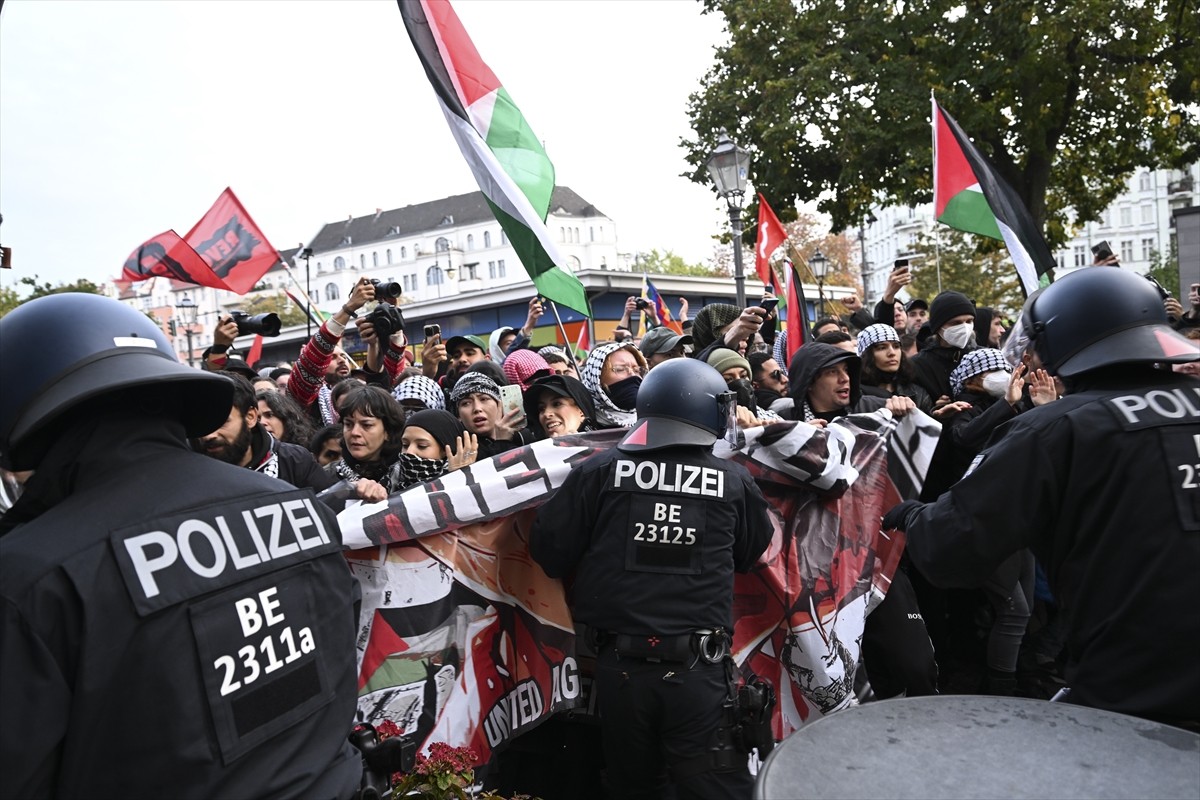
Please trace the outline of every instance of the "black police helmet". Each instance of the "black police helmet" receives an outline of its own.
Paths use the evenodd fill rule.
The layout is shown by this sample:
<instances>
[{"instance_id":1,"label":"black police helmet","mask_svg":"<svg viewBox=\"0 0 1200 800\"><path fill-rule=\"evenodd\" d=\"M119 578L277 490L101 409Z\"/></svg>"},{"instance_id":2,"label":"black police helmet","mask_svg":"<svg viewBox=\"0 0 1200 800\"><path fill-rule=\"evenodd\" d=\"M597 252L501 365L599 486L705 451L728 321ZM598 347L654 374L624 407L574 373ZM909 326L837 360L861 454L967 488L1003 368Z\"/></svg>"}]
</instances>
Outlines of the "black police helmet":
<instances>
[{"instance_id":1,"label":"black police helmet","mask_svg":"<svg viewBox=\"0 0 1200 800\"><path fill-rule=\"evenodd\" d=\"M709 447L726 432L729 415L737 397L728 388L720 373L707 364L692 358L680 358L667 361L651 369L638 391L636 405L638 422L617 447L624 451L650 450L679 445L696 445Z\"/></svg>"},{"instance_id":2,"label":"black police helmet","mask_svg":"<svg viewBox=\"0 0 1200 800\"><path fill-rule=\"evenodd\" d=\"M1153 362L1180 363L1200 359L1200 347L1170 329L1161 296L1153 285L1143 277L1112 267L1088 267L1068 274L1046 287L1027 306L1023 315L1024 327L1045 367L1052 374L1069 377L1104 366L1126 363Z\"/></svg>"},{"instance_id":3,"label":"black police helmet","mask_svg":"<svg viewBox=\"0 0 1200 800\"><path fill-rule=\"evenodd\" d=\"M147 316L115 300L88 293L61 293L39 298L24 304L0 319L0 344L4 354L0 361L0 456L9 469L35 468L57 429L53 424L65 413L86 401L134 388L136 397L152 397L183 423L189 435L200 436L219 428L230 412L233 387L227 378L181 365L167 337Z\"/></svg>"}]
</instances>

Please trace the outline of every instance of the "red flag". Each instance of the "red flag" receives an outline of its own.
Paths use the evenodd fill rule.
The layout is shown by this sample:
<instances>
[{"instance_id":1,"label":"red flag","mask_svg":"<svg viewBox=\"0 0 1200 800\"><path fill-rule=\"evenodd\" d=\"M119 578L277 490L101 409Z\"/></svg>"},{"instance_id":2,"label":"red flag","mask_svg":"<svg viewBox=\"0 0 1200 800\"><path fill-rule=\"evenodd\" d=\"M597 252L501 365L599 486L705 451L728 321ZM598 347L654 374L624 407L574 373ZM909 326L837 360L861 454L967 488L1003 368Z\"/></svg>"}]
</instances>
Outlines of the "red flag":
<instances>
[{"instance_id":1,"label":"red flag","mask_svg":"<svg viewBox=\"0 0 1200 800\"><path fill-rule=\"evenodd\" d=\"M757 242L755 252L755 264L756 270L764 286L776 287L776 283L769 262L769 257L787 238L785 230L763 196L759 193L759 210L757 232Z\"/></svg>"},{"instance_id":2,"label":"red flag","mask_svg":"<svg viewBox=\"0 0 1200 800\"><path fill-rule=\"evenodd\" d=\"M259 334L255 336L251 347L246 356L246 363L253 367L261 360L264 341L263 335Z\"/></svg>"},{"instance_id":3,"label":"red flag","mask_svg":"<svg viewBox=\"0 0 1200 800\"><path fill-rule=\"evenodd\" d=\"M790 365L794 352L811 340L811 327L808 319L807 304L799 275L794 265L787 261L787 310L786 331L787 335L786 350L787 363Z\"/></svg>"},{"instance_id":4,"label":"red flag","mask_svg":"<svg viewBox=\"0 0 1200 800\"><path fill-rule=\"evenodd\" d=\"M263 275L280 261L280 256L246 212L231 190L227 187L203 218L182 238L172 229L143 243L128 258L122 274L123 279L133 281L143 280L155 276L165 276L184 282L245 294L253 288Z\"/></svg>"}]
</instances>

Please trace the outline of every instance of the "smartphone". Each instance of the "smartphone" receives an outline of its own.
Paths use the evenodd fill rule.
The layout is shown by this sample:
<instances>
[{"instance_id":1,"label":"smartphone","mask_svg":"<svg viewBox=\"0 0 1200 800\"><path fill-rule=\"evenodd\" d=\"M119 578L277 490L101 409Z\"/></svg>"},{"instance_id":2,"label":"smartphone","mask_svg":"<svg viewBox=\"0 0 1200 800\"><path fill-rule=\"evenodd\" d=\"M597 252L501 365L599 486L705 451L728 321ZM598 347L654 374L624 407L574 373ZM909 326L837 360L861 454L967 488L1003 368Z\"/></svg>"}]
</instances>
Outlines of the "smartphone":
<instances>
[{"instance_id":1,"label":"smartphone","mask_svg":"<svg viewBox=\"0 0 1200 800\"><path fill-rule=\"evenodd\" d=\"M520 387L515 385L504 385L499 387L502 404L502 412L505 416L514 409L521 411L518 420L523 426L525 419L523 400L523 396Z\"/></svg>"},{"instance_id":2,"label":"smartphone","mask_svg":"<svg viewBox=\"0 0 1200 800\"><path fill-rule=\"evenodd\" d=\"M779 302L779 298L772 298L761 301L760 306L769 314L775 310Z\"/></svg>"},{"instance_id":3,"label":"smartphone","mask_svg":"<svg viewBox=\"0 0 1200 800\"><path fill-rule=\"evenodd\" d=\"M1091 247L1091 251L1096 261L1103 261L1113 256L1113 252L1107 240L1104 240Z\"/></svg>"},{"instance_id":4,"label":"smartphone","mask_svg":"<svg viewBox=\"0 0 1200 800\"><path fill-rule=\"evenodd\" d=\"M430 324L425 326L424 327L424 333L426 340L441 336L440 335L440 324Z\"/></svg>"},{"instance_id":5,"label":"smartphone","mask_svg":"<svg viewBox=\"0 0 1200 800\"><path fill-rule=\"evenodd\" d=\"M910 266L910 262L908 258L900 258L895 260L894 265L893 271L897 271L902 269L907 271Z\"/></svg>"}]
</instances>

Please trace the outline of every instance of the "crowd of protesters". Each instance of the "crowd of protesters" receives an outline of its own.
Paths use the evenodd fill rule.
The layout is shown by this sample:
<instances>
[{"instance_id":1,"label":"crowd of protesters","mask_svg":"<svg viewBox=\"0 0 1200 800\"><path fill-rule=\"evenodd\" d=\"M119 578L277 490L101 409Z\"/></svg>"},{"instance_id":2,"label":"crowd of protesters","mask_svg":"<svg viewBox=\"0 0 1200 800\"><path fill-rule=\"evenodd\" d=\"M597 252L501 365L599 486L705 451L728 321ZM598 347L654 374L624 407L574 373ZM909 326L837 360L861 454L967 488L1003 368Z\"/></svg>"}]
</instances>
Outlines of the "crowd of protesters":
<instances>
[{"instance_id":1,"label":"crowd of protesters","mask_svg":"<svg viewBox=\"0 0 1200 800\"><path fill-rule=\"evenodd\" d=\"M363 278L342 307L319 327L294 364L246 364L231 348L238 329L230 317L219 320L204 369L228 374L235 385L232 406L222 426L191 441L198 452L317 492L343 482L352 496L368 503L537 440L610 428L630 428L637 420L638 389L649 372L672 359L694 358L712 367L736 398L736 422L743 429L796 420L821 428L848 414L886 410L895 416L922 412L941 422L942 432L920 498L931 502L956 485L1009 420L1067 395L1069 387L1047 372L1032 349L1013 339L1012 320L954 290L902 303L896 297L912 280L906 265L892 271L884 295L871 314L855 296L845 303L845 315L819 318L810 330L812 340L790 353L776 313L756 303L743 308L723 303L706 304L691 320L684 300L681 329L650 323L639 338L632 329L638 299L630 297L611 339L581 353L568 346L531 344L544 308L534 297L521 328L501 327L485 335L462 331L444 338L439 331L416 342L402 329L381 340L362 311L375 301L373 284ZM977 588L945 590L906 557L884 605L870 618L863 644L863 682L877 698L953 691L1048 698L1064 688L1065 613L1032 553L1025 549L1009 558ZM1190 286L1187 309L1171 298L1164 305L1174 327L1200 347L1200 283ZM351 359L340 343L351 324L367 347L363 364ZM1200 380L1200 360L1169 367ZM19 491L18 480L5 473L6 506Z\"/></svg>"}]
</instances>

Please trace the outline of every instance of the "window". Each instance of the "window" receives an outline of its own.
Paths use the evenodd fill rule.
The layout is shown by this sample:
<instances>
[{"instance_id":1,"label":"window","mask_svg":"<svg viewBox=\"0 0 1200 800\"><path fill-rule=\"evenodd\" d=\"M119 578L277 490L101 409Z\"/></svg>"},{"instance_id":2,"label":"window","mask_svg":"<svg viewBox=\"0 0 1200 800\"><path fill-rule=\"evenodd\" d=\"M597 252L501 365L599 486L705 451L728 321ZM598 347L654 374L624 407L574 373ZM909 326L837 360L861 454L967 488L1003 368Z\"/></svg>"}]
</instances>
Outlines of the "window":
<instances>
[{"instance_id":1,"label":"window","mask_svg":"<svg viewBox=\"0 0 1200 800\"><path fill-rule=\"evenodd\" d=\"M1087 264L1084 245L1075 245L1073 249L1074 259L1074 266L1079 267L1086 266Z\"/></svg>"},{"instance_id":2,"label":"window","mask_svg":"<svg viewBox=\"0 0 1200 800\"><path fill-rule=\"evenodd\" d=\"M407 249L404 245L400 249L400 256L401 260L407 260L408 256L407 253Z\"/></svg>"},{"instance_id":3,"label":"window","mask_svg":"<svg viewBox=\"0 0 1200 800\"><path fill-rule=\"evenodd\" d=\"M430 266L426 272L426 286L432 286L444 284L443 272L439 266Z\"/></svg>"},{"instance_id":4,"label":"window","mask_svg":"<svg viewBox=\"0 0 1200 800\"><path fill-rule=\"evenodd\" d=\"M568 267L573 272L578 272L581 268L581 263L579 258L573 255L567 257Z\"/></svg>"},{"instance_id":5,"label":"window","mask_svg":"<svg viewBox=\"0 0 1200 800\"><path fill-rule=\"evenodd\" d=\"M505 261L501 259L497 261L497 277L502 278L506 277Z\"/></svg>"},{"instance_id":6,"label":"window","mask_svg":"<svg viewBox=\"0 0 1200 800\"><path fill-rule=\"evenodd\" d=\"M1127 226L1132 224L1132 210L1130 206L1125 206L1120 209L1120 225Z\"/></svg>"},{"instance_id":7,"label":"window","mask_svg":"<svg viewBox=\"0 0 1200 800\"><path fill-rule=\"evenodd\" d=\"M328 283L325 288L325 299L331 301L340 299L340 291L338 285L335 283Z\"/></svg>"},{"instance_id":8,"label":"window","mask_svg":"<svg viewBox=\"0 0 1200 800\"><path fill-rule=\"evenodd\" d=\"M1141 207L1141 223L1151 223L1153 220L1153 206L1150 204L1143 204Z\"/></svg>"},{"instance_id":9,"label":"window","mask_svg":"<svg viewBox=\"0 0 1200 800\"><path fill-rule=\"evenodd\" d=\"M312 290L310 293L310 298L311 302L315 304L320 302L320 295L318 290Z\"/></svg>"},{"instance_id":10,"label":"window","mask_svg":"<svg viewBox=\"0 0 1200 800\"><path fill-rule=\"evenodd\" d=\"M1061 269L1065 268L1066 264L1066 256L1063 252L1056 255L1057 268Z\"/></svg>"},{"instance_id":11,"label":"window","mask_svg":"<svg viewBox=\"0 0 1200 800\"><path fill-rule=\"evenodd\" d=\"M484 248L491 248L491 236L490 231L485 231L483 235L483 244Z\"/></svg>"},{"instance_id":12,"label":"window","mask_svg":"<svg viewBox=\"0 0 1200 800\"><path fill-rule=\"evenodd\" d=\"M488 261L488 273L490 279L494 279L497 277L496 270L496 266L495 261Z\"/></svg>"},{"instance_id":13,"label":"window","mask_svg":"<svg viewBox=\"0 0 1200 800\"><path fill-rule=\"evenodd\" d=\"M387 249L385 252L386 263L390 266L393 262L393 257L391 249Z\"/></svg>"},{"instance_id":14,"label":"window","mask_svg":"<svg viewBox=\"0 0 1200 800\"><path fill-rule=\"evenodd\" d=\"M334 264L334 270L340 270L344 269L346 265L343 257L339 256L335 257Z\"/></svg>"},{"instance_id":15,"label":"window","mask_svg":"<svg viewBox=\"0 0 1200 800\"><path fill-rule=\"evenodd\" d=\"M447 252L450 248L450 242L444 237L439 237L435 243L435 252Z\"/></svg>"},{"instance_id":16,"label":"window","mask_svg":"<svg viewBox=\"0 0 1200 800\"><path fill-rule=\"evenodd\" d=\"M1121 252L1120 258L1122 262L1131 262L1134 260L1133 253L1133 240L1121 240L1120 250Z\"/></svg>"},{"instance_id":17,"label":"window","mask_svg":"<svg viewBox=\"0 0 1200 800\"><path fill-rule=\"evenodd\" d=\"M506 233L502 228L500 234L500 242L501 246L507 245L508 241Z\"/></svg>"},{"instance_id":18,"label":"window","mask_svg":"<svg viewBox=\"0 0 1200 800\"><path fill-rule=\"evenodd\" d=\"M463 280L475 280L477 277L477 263L471 263L467 264L463 264L460 269L460 273Z\"/></svg>"},{"instance_id":19,"label":"window","mask_svg":"<svg viewBox=\"0 0 1200 800\"><path fill-rule=\"evenodd\" d=\"M1111 214L1106 210L1105 210L1100 212L1097 223L1098 228L1104 228L1108 227Z\"/></svg>"},{"instance_id":20,"label":"window","mask_svg":"<svg viewBox=\"0 0 1200 800\"><path fill-rule=\"evenodd\" d=\"M589 227L589 242L595 242L595 227Z\"/></svg>"},{"instance_id":21,"label":"window","mask_svg":"<svg viewBox=\"0 0 1200 800\"><path fill-rule=\"evenodd\" d=\"M323 270L321 262L317 261L317 269L318 273L322 272Z\"/></svg>"},{"instance_id":22,"label":"window","mask_svg":"<svg viewBox=\"0 0 1200 800\"><path fill-rule=\"evenodd\" d=\"M565 227L560 227L560 233L559 242L567 242L567 231Z\"/></svg>"},{"instance_id":23,"label":"window","mask_svg":"<svg viewBox=\"0 0 1200 800\"><path fill-rule=\"evenodd\" d=\"M379 267L378 251L372 253L372 267Z\"/></svg>"},{"instance_id":24,"label":"window","mask_svg":"<svg viewBox=\"0 0 1200 800\"><path fill-rule=\"evenodd\" d=\"M1141 241L1141 260L1146 261L1150 261L1153 256L1155 248L1154 246L1155 242L1153 238L1143 238Z\"/></svg>"},{"instance_id":25,"label":"window","mask_svg":"<svg viewBox=\"0 0 1200 800\"><path fill-rule=\"evenodd\" d=\"M474 250L474 239L473 234L468 234L466 237L466 250Z\"/></svg>"},{"instance_id":26,"label":"window","mask_svg":"<svg viewBox=\"0 0 1200 800\"><path fill-rule=\"evenodd\" d=\"M1142 172L1139 177L1139 191L1149 191L1151 188L1151 174L1148 172Z\"/></svg>"},{"instance_id":27,"label":"window","mask_svg":"<svg viewBox=\"0 0 1200 800\"><path fill-rule=\"evenodd\" d=\"M366 256L363 252L360 256L360 269L366 269Z\"/></svg>"},{"instance_id":28,"label":"window","mask_svg":"<svg viewBox=\"0 0 1200 800\"><path fill-rule=\"evenodd\" d=\"M580 233L580 229L576 227L573 230L574 239L572 240L576 243L580 243L581 241Z\"/></svg>"},{"instance_id":29,"label":"window","mask_svg":"<svg viewBox=\"0 0 1200 800\"><path fill-rule=\"evenodd\" d=\"M417 290L417 276L414 274L406 274L402 276L403 280L403 286L405 293L414 292Z\"/></svg>"}]
</instances>

